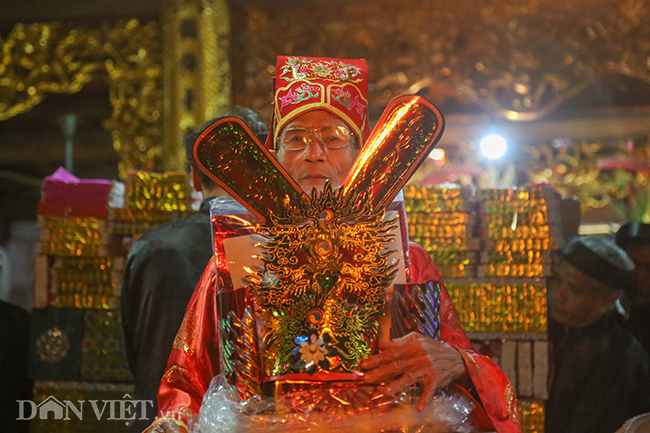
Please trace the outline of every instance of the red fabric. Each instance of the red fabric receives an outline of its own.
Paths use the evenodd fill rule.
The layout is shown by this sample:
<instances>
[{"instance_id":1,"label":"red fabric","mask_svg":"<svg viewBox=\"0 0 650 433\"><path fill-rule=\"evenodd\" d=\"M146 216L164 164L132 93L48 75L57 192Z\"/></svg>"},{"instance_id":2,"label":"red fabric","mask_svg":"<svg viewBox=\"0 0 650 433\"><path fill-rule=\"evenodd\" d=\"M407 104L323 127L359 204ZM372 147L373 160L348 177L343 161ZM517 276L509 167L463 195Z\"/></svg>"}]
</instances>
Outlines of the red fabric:
<instances>
[{"instance_id":1,"label":"red fabric","mask_svg":"<svg viewBox=\"0 0 650 433\"><path fill-rule=\"evenodd\" d=\"M369 133L369 124L367 116L368 74L366 62L362 59L340 59L288 56L278 56L274 81L274 112L269 135L267 141L267 147L276 148L277 137L287 123L303 113L314 110L325 110L344 121L352 130L362 143Z\"/></svg>"},{"instance_id":2,"label":"red fabric","mask_svg":"<svg viewBox=\"0 0 650 433\"><path fill-rule=\"evenodd\" d=\"M183 421L189 413L198 414L203 396L209 385L212 378L219 373L216 294L217 281L215 273L215 265L213 261L207 266L188 306L184 323L181 327L176 341L190 343L179 349L175 341L168 364L168 369L161 383L158 396L159 410L168 417L176 417L180 414ZM457 312L443 282L441 296L441 339L459 349L465 361L469 374L485 410L498 433L516 433L522 431L512 388L504 373L489 358L477 354L462 329ZM417 245L411 243L410 250L412 269L412 281L419 282L430 280L442 281L441 275L425 251ZM189 327L186 322L196 324Z\"/></svg>"},{"instance_id":3,"label":"red fabric","mask_svg":"<svg viewBox=\"0 0 650 433\"><path fill-rule=\"evenodd\" d=\"M159 417L176 418L184 412L183 408L187 408L191 414L198 414L203 396L207 390L213 377L219 374L219 368L216 293L217 285L214 258L207 265L187 308L185 318L171 352L166 371L161 382L158 394ZM182 333L187 331L195 335L188 334L186 339L188 343L187 350L176 347ZM188 320L196 326L186 326Z\"/></svg>"}]
</instances>

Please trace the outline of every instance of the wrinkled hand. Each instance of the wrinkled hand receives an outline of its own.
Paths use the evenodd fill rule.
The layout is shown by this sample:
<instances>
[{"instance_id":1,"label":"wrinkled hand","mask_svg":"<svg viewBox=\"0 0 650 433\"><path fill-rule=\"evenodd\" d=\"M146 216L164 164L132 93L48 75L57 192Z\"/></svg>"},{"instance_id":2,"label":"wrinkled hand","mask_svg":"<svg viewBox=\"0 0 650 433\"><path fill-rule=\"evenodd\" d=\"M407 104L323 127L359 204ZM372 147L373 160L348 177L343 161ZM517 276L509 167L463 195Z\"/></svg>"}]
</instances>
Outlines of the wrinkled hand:
<instances>
[{"instance_id":1,"label":"wrinkled hand","mask_svg":"<svg viewBox=\"0 0 650 433\"><path fill-rule=\"evenodd\" d=\"M173 421L169 419L161 423L148 430L148 433L187 433L186 429L181 427Z\"/></svg>"},{"instance_id":2,"label":"wrinkled hand","mask_svg":"<svg viewBox=\"0 0 650 433\"><path fill-rule=\"evenodd\" d=\"M415 406L418 411L424 410L437 389L445 387L451 383L468 379L468 373L461 355L458 350L446 343L437 341L418 333L411 333L403 337L387 342L379 342L380 353L364 360L360 364L361 369L365 370L363 381L367 383L385 382L389 384L383 389L385 394L393 396L414 383L420 383L424 386L423 393Z\"/></svg>"}]
</instances>

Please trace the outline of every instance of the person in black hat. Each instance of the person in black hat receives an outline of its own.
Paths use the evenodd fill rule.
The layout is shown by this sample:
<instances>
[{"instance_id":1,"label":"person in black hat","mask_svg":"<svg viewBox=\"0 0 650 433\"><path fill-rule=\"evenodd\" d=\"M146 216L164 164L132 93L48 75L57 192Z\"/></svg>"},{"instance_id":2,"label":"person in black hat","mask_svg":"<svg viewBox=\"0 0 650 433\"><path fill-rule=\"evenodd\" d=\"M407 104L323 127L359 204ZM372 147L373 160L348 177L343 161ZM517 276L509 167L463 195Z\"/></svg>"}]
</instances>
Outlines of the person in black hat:
<instances>
[{"instance_id":1,"label":"person in black hat","mask_svg":"<svg viewBox=\"0 0 650 433\"><path fill-rule=\"evenodd\" d=\"M630 297L631 307L628 321L624 324L635 336L650 354L650 224L632 222L621 226L616 235L616 244L624 250L635 265L635 285Z\"/></svg>"},{"instance_id":2,"label":"person in black hat","mask_svg":"<svg viewBox=\"0 0 650 433\"><path fill-rule=\"evenodd\" d=\"M551 388L546 407L546 431L552 433L612 433L627 420L650 409L650 383L648 354L630 332L621 325L614 304L622 295L633 273L634 264L619 247L606 238L594 236L572 238L562 252L556 284L549 286L549 303L551 340L553 344Z\"/></svg>"}]
</instances>

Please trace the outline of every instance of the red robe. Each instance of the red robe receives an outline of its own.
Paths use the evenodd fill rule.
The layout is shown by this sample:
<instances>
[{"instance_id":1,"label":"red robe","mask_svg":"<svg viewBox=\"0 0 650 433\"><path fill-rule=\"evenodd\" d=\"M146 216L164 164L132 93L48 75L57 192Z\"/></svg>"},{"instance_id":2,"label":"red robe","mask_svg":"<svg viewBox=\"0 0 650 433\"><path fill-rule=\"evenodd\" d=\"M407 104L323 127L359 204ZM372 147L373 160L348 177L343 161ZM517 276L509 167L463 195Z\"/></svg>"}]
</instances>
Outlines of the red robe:
<instances>
[{"instance_id":1,"label":"red robe","mask_svg":"<svg viewBox=\"0 0 650 433\"><path fill-rule=\"evenodd\" d=\"M219 374L219 346L216 297L217 283L215 271L215 264L212 260L207 266L188 306L184 320L178 332L158 394L159 416L152 427L167 419L172 419L181 427L187 428L187 420L189 416L198 414L203 397L207 390L213 377ZM487 357L477 354L463 330L456 310L443 282L441 286L441 339L459 350L465 362L467 370L486 413L498 433L513 433L522 431L513 387L501 369ZM410 244L412 281L418 283L430 280L442 281L442 277L427 253L418 245Z\"/></svg>"}]
</instances>

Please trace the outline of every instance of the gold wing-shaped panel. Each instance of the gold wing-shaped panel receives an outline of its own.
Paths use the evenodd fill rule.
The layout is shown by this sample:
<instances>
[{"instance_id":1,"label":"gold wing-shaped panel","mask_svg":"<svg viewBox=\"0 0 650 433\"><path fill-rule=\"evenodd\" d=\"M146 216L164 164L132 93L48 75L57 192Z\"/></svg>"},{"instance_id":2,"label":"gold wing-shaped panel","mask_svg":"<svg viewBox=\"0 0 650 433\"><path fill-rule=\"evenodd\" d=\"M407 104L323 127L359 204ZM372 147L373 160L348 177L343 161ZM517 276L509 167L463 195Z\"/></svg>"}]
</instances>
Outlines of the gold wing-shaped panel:
<instances>
[{"instance_id":1,"label":"gold wing-shaped panel","mask_svg":"<svg viewBox=\"0 0 650 433\"><path fill-rule=\"evenodd\" d=\"M355 162L343 185L343 195L348 196L353 191L369 191L373 208L384 207L390 203L440 139L444 128L444 119L440 112L429 102L418 96L401 96L391 101L380 118Z\"/></svg>"},{"instance_id":2,"label":"gold wing-shaped panel","mask_svg":"<svg viewBox=\"0 0 650 433\"><path fill-rule=\"evenodd\" d=\"M283 207L290 203L298 203L303 195L301 188L261 143L247 126L244 121L236 117L225 117L210 125L195 141L193 152L195 160L199 168L264 223L271 212L278 215Z\"/></svg>"}]
</instances>

